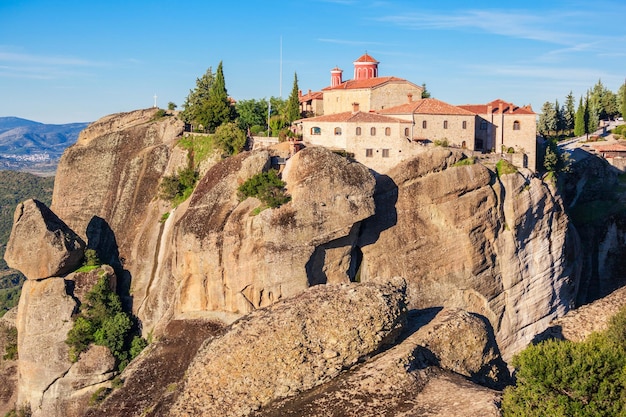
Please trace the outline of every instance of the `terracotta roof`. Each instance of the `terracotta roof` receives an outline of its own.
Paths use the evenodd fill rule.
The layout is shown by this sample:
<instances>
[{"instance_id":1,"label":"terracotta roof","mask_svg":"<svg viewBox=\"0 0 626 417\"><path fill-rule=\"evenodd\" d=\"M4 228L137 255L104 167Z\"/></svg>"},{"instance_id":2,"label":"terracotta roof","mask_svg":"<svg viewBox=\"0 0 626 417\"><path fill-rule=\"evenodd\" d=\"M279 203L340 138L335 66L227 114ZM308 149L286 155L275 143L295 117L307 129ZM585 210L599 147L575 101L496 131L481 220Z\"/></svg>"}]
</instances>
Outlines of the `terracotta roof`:
<instances>
[{"instance_id":1,"label":"terracotta roof","mask_svg":"<svg viewBox=\"0 0 626 417\"><path fill-rule=\"evenodd\" d=\"M378 63L378 61L368 54L366 53L360 57L355 61L353 62L361 62Z\"/></svg>"},{"instance_id":2,"label":"terracotta roof","mask_svg":"<svg viewBox=\"0 0 626 417\"><path fill-rule=\"evenodd\" d=\"M319 91L321 92L311 92L306 94L299 97L299 101L300 103L313 100L322 100L323 98L323 92Z\"/></svg>"},{"instance_id":3,"label":"terracotta roof","mask_svg":"<svg viewBox=\"0 0 626 417\"><path fill-rule=\"evenodd\" d=\"M505 114L529 114L527 115L535 114L530 105L521 107L515 105L515 104L506 102L500 99L497 99L487 104L471 104L461 105L457 106L476 114L488 114L488 107L491 106L492 113L496 114L500 114L500 106L502 106L502 113Z\"/></svg>"},{"instance_id":4,"label":"terracotta roof","mask_svg":"<svg viewBox=\"0 0 626 417\"><path fill-rule=\"evenodd\" d=\"M597 151L600 152L626 152L626 146L622 144L617 143L617 144L594 145L591 146Z\"/></svg>"},{"instance_id":5,"label":"terracotta roof","mask_svg":"<svg viewBox=\"0 0 626 417\"><path fill-rule=\"evenodd\" d=\"M376 113L359 111L357 112L346 112L327 115L297 120L300 122L354 122L385 123L412 123L411 121L385 116Z\"/></svg>"},{"instance_id":6,"label":"terracotta roof","mask_svg":"<svg viewBox=\"0 0 626 417\"><path fill-rule=\"evenodd\" d=\"M437 99L431 98L424 99L408 102L404 104L381 110L380 114L420 114L443 115L461 115L472 116L475 114L465 109L449 104Z\"/></svg>"},{"instance_id":7,"label":"terracotta roof","mask_svg":"<svg viewBox=\"0 0 626 417\"><path fill-rule=\"evenodd\" d=\"M329 86L324 88L323 91L331 90L346 89L358 89L373 88L389 82L398 81L408 81L397 77L390 76L388 77L376 77L368 79L356 80L350 80L346 81L339 85L334 87Z\"/></svg>"}]
</instances>

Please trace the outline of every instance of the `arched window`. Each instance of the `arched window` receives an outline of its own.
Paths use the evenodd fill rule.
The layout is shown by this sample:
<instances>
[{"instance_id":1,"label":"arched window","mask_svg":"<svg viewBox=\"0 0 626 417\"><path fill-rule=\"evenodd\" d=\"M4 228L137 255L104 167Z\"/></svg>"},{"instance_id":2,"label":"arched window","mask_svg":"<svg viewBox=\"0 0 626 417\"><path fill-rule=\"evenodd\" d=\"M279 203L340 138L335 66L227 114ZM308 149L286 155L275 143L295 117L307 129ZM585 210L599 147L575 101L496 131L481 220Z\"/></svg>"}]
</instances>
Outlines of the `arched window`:
<instances>
[{"instance_id":1,"label":"arched window","mask_svg":"<svg viewBox=\"0 0 626 417\"><path fill-rule=\"evenodd\" d=\"M337 135L341 135L342 133L341 129L340 127L336 127L334 130L334 134Z\"/></svg>"},{"instance_id":2,"label":"arched window","mask_svg":"<svg viewBox=\"0 0 626 417\"><path fill-rule=\"evenodd\" d=\"M449 121L445 120L443 122L443 128L446 129L448 128L448 122Z\"/></svg>"},{"instance_id":3,"label":"arched window","mask_svg":"<svg viewBox=\"0 0 626 417\"><path fill-rule=\"evenodd\" d=\"M375 127L371 127L370 131L370 135L372 136L376 136L376 129Z\"/></svg>"},{"instance_id":4,"label":"arched window","mask_svg":"<svg viewBox=\"0 0 626 417\"><path fill-rule=\"evenodd\" d=\"M406 137L408 137L410 132L409 128L405 128L404 131L405 138Z\"/></svg>"},{"instance_id":5,"label":"arched window","mask_svg":"<svg viewBox=\"0 0 626 417\"><path fill-rule=\"evenodd\" d=\"M391 131L390 127L386 127L385 130L385 134L386 136L390 136L391 135Z\"/></svg>"},{"instance_id":6,"label":"arched window","mask_svg":"<svg viewBox=\"0 0 626 417\"><path fill-rule=\"evenodd\" d=\"M422 123L422 128L425 129L427 128L427 122L425 119Z\"/></svg>"},{"instance_id":7,"label":"arched window","mask_svg":"<svg viewBox=\"0 0 626 417\"><path fill-rule=\"evenodd\" d=\"M467 121L463 121L462 124L462 129L466 129L467 127Z\"/></svg>"},{"instance_id":8,"label":"arched window","mask_svg":"<svg viewBox=\"0 0 626 417\"><path fill-rule=\"evenodd\" d=\"M361 135L361 127L356 127L356 135L359 136Z\"/></svg>"},{"instance_id":9,"label":"arched window","mask_svg":"<svg viewBox=\"0 0 626 417\"><path fill-rule=\"evenodd\" d=\"M319 127L312 127L311 130L311 135L321 135L321 128Z\"/></svg>"},{"instance_id":10,"label":"arched window","mask_svg":"<svg viewBox=\"0 0 626 417\"><path fill-rule=\"evenodd\" d=\"M520 122L516 120L516 121L513 122L513 130L520 130Z\"/></svg>"}]
</instances>

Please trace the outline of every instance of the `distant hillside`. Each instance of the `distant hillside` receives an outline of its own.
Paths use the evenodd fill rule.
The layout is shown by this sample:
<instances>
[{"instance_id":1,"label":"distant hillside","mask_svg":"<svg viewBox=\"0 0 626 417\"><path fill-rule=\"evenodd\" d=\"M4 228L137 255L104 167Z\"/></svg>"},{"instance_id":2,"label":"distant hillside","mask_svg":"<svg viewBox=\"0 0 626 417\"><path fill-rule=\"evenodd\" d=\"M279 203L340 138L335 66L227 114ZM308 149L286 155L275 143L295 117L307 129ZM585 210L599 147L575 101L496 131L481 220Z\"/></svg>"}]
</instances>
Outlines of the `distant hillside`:
<instances>
[{"instance_id":1,"label":"distant hillside","mask_svg":"<svg viewBox=\"0 0 626 417\"><path fill-rule=\"evenodd\" d=\"M15 117L0 117L0 169L34 172L44 174L51 174L55 171L58 160L66 148L76 142L79 134L90 123L76 123L56 125L52 124L45 124Z\"/></svg>"},{"instance_id":2,"label":"distant hillside","mask_svg":"<svg viewBox=\"0 0 626 417\"><path fill-rule=\"evenodd\" d=\"M30 198L35 198L50 206L54 181L54 177L40 177L24 172L0 171L0 317L4 314L5 310L16 304L18 299L20 286L24 278L19 272L8 268L3 258L6 244L8 240L13 222L13 214L18 203Z\"/></svg>"}]
</instances>

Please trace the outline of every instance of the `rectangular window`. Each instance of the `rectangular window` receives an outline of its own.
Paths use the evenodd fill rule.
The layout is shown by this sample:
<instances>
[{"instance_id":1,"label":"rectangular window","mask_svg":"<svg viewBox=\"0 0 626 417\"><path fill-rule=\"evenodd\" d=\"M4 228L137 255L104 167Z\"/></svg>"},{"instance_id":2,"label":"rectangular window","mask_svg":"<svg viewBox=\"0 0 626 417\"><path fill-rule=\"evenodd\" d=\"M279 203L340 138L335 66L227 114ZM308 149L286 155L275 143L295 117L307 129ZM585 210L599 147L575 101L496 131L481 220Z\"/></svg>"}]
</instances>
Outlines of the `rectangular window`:
<instances>
[{"instance_id":1,"label":"rectangular window","mask_svg":"<svg viewBox=\"0 0 626 417\"><path fill-rule=\"evenodd\" d=\"M366 149L366 157L373 157L373 149Z\"/></svg>"},{"instance_id":2,"label":"rectangular window","mask_svg":"<svg viewBox=\"0 0 626 417\"><path fill-rule=\"evenodd\" d=\"M467 121L463 121L462 124L462 129L466 129L467 127Z\"/></svg>"},{"instance_id":3,"label":"rectangular window","mask_svg":"<svg viewBox=\"0 0 626 417\"><path fill-rule=\"evenodd\" d=\"M480 130L487 130L487 121L483 120L480 125Z\"/></svg>"},{"instance_id":4,"label":"rectangular window","mask_svg":"<svg viewBox=\"0 0 626 417\"><path fill-rule=\"evenodd\" d=\"M382 152L382 157L384 158L388 158L389 156L389 149L383 149Z\"/></svg>"}]
</instances>

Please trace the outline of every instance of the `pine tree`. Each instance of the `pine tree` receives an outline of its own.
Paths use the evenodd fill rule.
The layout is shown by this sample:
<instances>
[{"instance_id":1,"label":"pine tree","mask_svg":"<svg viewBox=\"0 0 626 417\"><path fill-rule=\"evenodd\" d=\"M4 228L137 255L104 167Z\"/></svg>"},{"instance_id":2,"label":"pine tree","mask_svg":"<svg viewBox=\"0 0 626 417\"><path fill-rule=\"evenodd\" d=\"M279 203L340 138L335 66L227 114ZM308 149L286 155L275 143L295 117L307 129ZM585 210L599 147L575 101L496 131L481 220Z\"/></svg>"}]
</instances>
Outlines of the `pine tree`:
<instances>
[{"instance_id":1,"label":"pine tree","mask_svg":"<svg viewBox=\"0 0 626 417\"><path fill-rule=\"evenodd\" d=\"M196 79L196 88L190 91L183 105L183 110L180 115L182 120L187 123L197 124L208 99L212 85L214 81L214 75L210 66L202 77Z\"/></svg>"},{"instance_id":2,"label":"pine tree","mask_svg":"<svg viewBox=\"0 0 626 417\"><path fill-rule=\"evenodd\" d=\"M551 102L545 102L542 108L541 114L539 118L538 125L538 131L544 136L548 136L551 132L555 132L557 125L556 116L556 112L554 106Z\"/></svg>"},{"instance_id":3,"label":"pine tree","mask_svg":"<svg viewBox=\"0 0 626 417\"><path fill-rule=\"evenodd\" d=\"M423 89L421 97L422 99L427 98L431 98L431 93L427 90L426 85L426 83L423 83L422 86Z\"/></svg>"},{"instance_id":4,"label":"pine tree","mask_svg":"<svg viewBox=\"0 0 626 417\"><path fill-rule=\"evenodd\" d=\"M563 131L564 129L564 123L563 114L560 104L559 106L558 98L555 102L554 108L555 114L555 132L558 137L559 132Z\"/></svg>"},{"instance_id":5,"label":"pine tree","mask_svg":"<svg viewBox=\"0 0 626 417\"><path fill-rule=\"evenodd\" d=\"M574 128L575 117L576 113L575 106L575 100L572 91L566 96L566 101L564 107L562 111L563 118L564 130L568 131L571 135L571 132Z\"/></svg>"},{"instance_id":6,"label":"pine tree","mask_svg":"<svg viewBox=\"0 0 626 417\"><path fill-rule=\"evenodd\" d=\"M234 119L234 112L227 94L223 72L223 66L220 60L209 94L209 97L205 105L200 119L205 128L212 132L221 125Z\"/></svg>"},{"instance_id":7,"label":"pine tree","mask_svg":"<svg viewBox=\"0 0 626 417\"><path fill-rule=\"evenodd\" d=\"M623 118L626 117L626 81L621 87L618 95L620 102L620 111Z\"/></svg>"},{"instance_id":8,"label":"pine tree","mask_svg":"<svg viewBox=\"0 0 626 417\"><path fill-rule=\"evenodd\" d=\"M288 123L291 123L301 117L300 112L299 95L299 91L297 75L298 74L294 73L294 80L292 90L289 97L287 101L286 110L286 118Z\"/></svg>"},{"instance_id":9,"label":"pine tree","mask_svg":"<svg viewBox=\"0 0 626 417\"><path fill-rule=\"evenodd\" d=\"M583 100L581 96L578 108L575 114L574 135L577 137L583 136L586 132L585 113L585 105L583 105Z\"/></svg>"}]
</instances>

